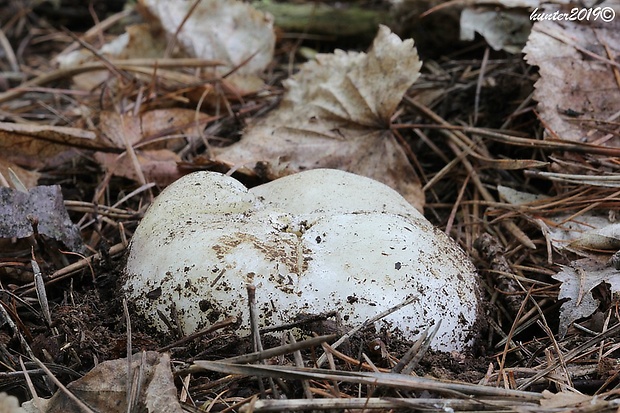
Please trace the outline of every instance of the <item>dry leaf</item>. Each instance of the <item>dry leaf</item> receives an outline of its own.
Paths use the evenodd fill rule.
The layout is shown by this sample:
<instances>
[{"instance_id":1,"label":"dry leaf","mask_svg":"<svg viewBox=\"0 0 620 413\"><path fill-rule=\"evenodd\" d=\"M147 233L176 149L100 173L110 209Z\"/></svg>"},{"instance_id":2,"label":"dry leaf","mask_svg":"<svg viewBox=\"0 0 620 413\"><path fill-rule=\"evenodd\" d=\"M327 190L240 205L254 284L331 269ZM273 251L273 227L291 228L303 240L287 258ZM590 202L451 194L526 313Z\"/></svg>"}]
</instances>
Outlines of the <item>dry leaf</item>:
<instances>
[{"instance_id":1,"label":"dry leaf","mask_svg":"<svg viewBox=\"0 0 620 413\"><path fill-rule=\"evenodd\" d=\"M108 58L123 59L152 58L156 58L164 56L166 44L165 36L160 32L154 31L150 25L146 24L131 25L127 27L125 32L100 48L97 52ZM84 49L60 54L54 58L61 68L75 67L96 59L92 52ZM82 76L89 76L93 73L87 73Z\"/></svg>"},{"instance_id":2,"label":"dry leaf","mask_svg":"<svg viewBox=\"0 0 620 413\"><path fill-rule=\"evenodd\" d=\"M540 219L535 220L542 228L545 235L554 248L561 249L569 249L583 256L589 256L606 251L614 252L620 249L620 224L612 222L607 214L603 214L589 211L574 217L572 213L559 213ZM504 186L498 185L497 189L500 196L505 202L514 205L540 206L549 197L544 195L522 192Z\"/></svg>"},{"instance_id":3,"label":"dry leaf","mask_svg":"<svg viewBox=\"0 0 620 413\"><path fill-rule=\"evenodd\" d=\"M166 186L182 176L176 165L182 160L176 153L166 149L160 150L152 150L136 151L136 156L146 183L150 182L154 182L162 186ZM99 152L95 154L95 158L106 170L114 175L124 177L132 180L136 182L141 182L141 178L135 168L132 159L125 154L119 155Z\"/></svg>"},{"instance_id":4,"label":"dry leaf","mask_svg":"<svg viewBox=\"0 0 620 413\"><path fill-rule=\"evenodd\" d=\"M577 407L591 405L593 396L583 394L571 391L564 391L556 393L552 393L547 390L543 390L542 394L544 398L540 400L541 407L543 407L550 410L554 408L567 407L571 407L574 409Z\"/></svg>"},{"instance_id":5,"label":"dry leaf","mask_svg":"<svg viewBox=\"0 0 620 413\"><path fill-rule=\"evenodd\" d=\"M85 149L107 149L111 147L107 141L100 139L94 132L76 128L44 125L29 125L0 122L0 151L6 159L22 166L33 168L48 166L53 162L54 158L74 148Z\"/></svg>"},{"instance_id":6,"label":"dry leaf","mask_svg":"<svg viewBox=\"0 0 620 413\"><path fill-rule=\"evenodd\" d=\"M549 196L538 194L534 194L526 192L516 190L512 188L501 185L497 185L497 190L499 194L501 199L506 202L513 205L524 205L546 199Z\"/></svg>"},{"instance_id":7,"label":"dry leaf","mask_svg":"<svg viewBox=\"0 0 620 413\"><path fill-rule=\"evenodd\" d=\"M16 175L20 182L27 188L31 188L37 185L40 174L37 172L24 169L13 163L0 158L0 173L4 178L7 182L11 183L10 173L9 170Z\"/></svg>"},{"instance_id":8,"label":"dry leaf","mask_svg":"<svg viewBox=\"0 0 620 413\"><path fill-rule=\"evenodd\" d=\"M598 307L600 301L593 297L592 290L602 283L608 284L612 296L620 293L620 271L610 266L608 262L604 262L591 258L586 258L571 262L571 266L564 266L560 272L552 277L562 283L559 294L558 299L569 299L562 304L560 311L559 333L562 338L565 335L571 323L581 318L590 316Z\"/></svg>"},{"instance_id":9,"label":"dry leaf","mask_svg":"<svg viewBox=\"0 0 620 413\"><path fill-rule=\"evenodd\" d=\"M461 40L474 40L476 32L483 36L489 45L495 50L504 50L510 53L520 53L527 40L532 24L528 13L522 10L505 10L494 8L479 7L475 8L467 8L462 11L460 19L460 36Z\"/></svg>"},{"instance_id":10,"label":"dry leaf","mask_svg":"<svg viewBox=\"0 0 620 413\"><path fill-rule=\"evenodd\" d=\"M137 395L137 407L131 411L155 413L183 413L177 397L170 366L170 359L167 353L162 354L152 351L147 352L134 354L131 363L132 371L136 381L142 379L140 383L136 383L141 392ZM111 413L124 413L128 411L127 404L127 358L101 362L83 377L71 383L67 387L71 392L95 411ZM47 404L46 408L41 413L79 413L84 412L61 391L57 391Z\"/></svg>"},{"instance_id":11,"label":"dry leaf","mask_svg":"<svg viewBox=\"0 0 620 413\"><path fill-rule=\"evenodd\" d=\"M590 230L584 233L578 238L570 243L570 247L583 249L584 250L610 250L614 252L620 250L620 223L615 223L613 224L609 224Z\"/></svg>"},{"instance_id":12,"label":"dry leaf","mask_svg":"<svg viewBox=\"0 0 620 413\"><path fill-rule=\"evenodd\" d=\"M138 9L149 23L128 27L126 32L99 48L98 53L111 59L164 58L177 58L186 57L202 59L213 63L214 69L205 70L192 81L183 82L183 74L176 72L170 75L178 83L198 83L205 78L215 79L224 74L234 73L226 77L228 89L234 91L234 97L257 92L265 85L259 76L272 61L275 44L275 34L273 30L273 17L255 9L249 4L235 0L202 0L195 9L191 9L193 2L160 0L140 0ZM79 50L59 55L55 59L61 67L75 67L97 59L91 51ZM110 76L108 70L103 70L74 76L76 86L85 90L92 90ZM188 92L203 99L202 93L212 85L201 85ZM208 95L208 102L217 101L216 97ZM181 46L167 51L169 44ZM160 81L166 71L159 68Z\"/></svg>"},{"instance_id":13,"label":"dry leaf","mask_svg":"<svg viewBox=\"0 0 620 413\"><path fill-rule=\"evenodd\" d=\"M255 9L249 4L235 0L202 0L192 12L189 12L193 2L160 0L140 0L140 5L146 9L161 25L170 39L175 39L184 49L187 55L212 60L222 61L227 63L222 73L238 67L238 72L244 74L256 74L262 72L272 61L275 42L272 17Z\"/></svg>"},{"instance_id":14,"label":"dry leaf","mask_svg":"<svg viewBox=\"0 0 620 413\"><path fill-rule=\"evenodd\" d=\"M224 162L252 167L258 162L266 162L272 178L307 169L322 168L337 168L369 177L385 183L398 191L419 210L423 208L424 198L418 178L404 151L390 130L390 119L408 88L418 78L421 65L412 39L403 41L382 25L369 53L345 52L338 50L333 54L318 54L315 60L302 65L300 72L284 83L288 90L279 108L247 129L241 141L220 151L216 158Z\"/></svg>"},{"instance_id":15,"label":"dry leaf","mask_svg":"<svg viewBox=\"0 0 620 413\"><path fill-rule=\"evenodd\" d=\"M65 246L73 251L81 252L84 248L78 227L72 223L65 208L60 186L55 186L40 186L30 189L27 193L10 188L0 187L0 238L26 238L33 234L33 219L38 221L38 233L62 242Z\"/></svg>"},{"instance_id":16,"label":"dry leaf","mask_svg":"<svg viewBox=\"0 0 620 413\"><path fill-rule=\"evenodd\" d=\"M595 212L588 212L571 219L571 214L560 214L549 217L547 221L550 240L554 247L560 249L569 249L581 255L592 255L588 251L599 250L612 250L620 248L620 246L616 247L613 245L618 245L618 240L614 240L609 231L613 231L613 227L617 228L617 224L611 223L608 216L594 213Z\"/></svg>"},{"instance_id":17,"label":"dry leaf","mask_svg":"<svg viewBox=\"0 0 620 413\"><path fill-rule=\"evenodd\" d=\"M166 148L173 149L178 148L184 144L187 136L198 136L202 134L203 124L209 116L192 110L177 108L151 110L136 116L106 111L101 112L99 126L104 137L109 141L111 146L124 149L126 144L133 146L139 143L141 148L156 149Z\"/></svg>"},{"instance_id":18,"label":"dry leaf","mask_svg":"<svg viewBox=\"0 0 620 413\"><path fill-rule=\"evenodd\" d=\"M25 413L25 411L19 407L19 400L15 397L8 394L4 392L0 392L0 413Z\"/></svg>"},{"instance_id":19,"label":"dry leaf","mask_svg":"<svg viewBox=\"0 0 620 413\"><path fill-rule=\"evenodd\" d=\"M578 23L574 22L540 21L535 23L524 51L529 64L539 66L540 79L536 83L534 97L538 102L538 109L540 116L546 127L546 137L551 138L599 144L614 147L620 146L617 119L620 106L620 92L614 72L619 70L617 64L614 68L607 62L620 55L620 18L609 22L598 20Z\"/></svg>"},{"instance_id":20,"label":"dry leaf","mask_svg":"<svg viewBox=\"0 0 620 413\"><path fill-rule=\"evenodd\" d=\"M163 33L155 30L147 24L139 24L126 27L126 32L102 46L97 52L107 58L122 59L137 59L160 58L164 56L167 42ZM76 67L98 59L90 50L80 49L58 55L54 59L61 68ZM109 78L110 74L108 70L99 70L75 75L73 79L74 85L77 89L90 91Z\"/></svg>"},{"instance_id":21,"label":"dry leaf","mask_svg":"<svg viewBox=\"0 0 620 413\"><path fill-rule=\"evenodd\" d=\"M207 116L189 109L162 109L147 112L139 116L133 116L129 114L122 115L112 112L102 112L99 125L103 135L109 141L111 145L123 150L131 146L136 156L137 166L125 151L122 155L101 152L94 154L97 161L101 163L108 172L142 183L142 177L148 182L155 182L160 185L167 185L180 177L176 164L182 160L172 149L177 149L186 143L186 137L202 132L201 122L204 122ZM138 165L140 170L136 170Z\"/></svg>"}]
</instances>

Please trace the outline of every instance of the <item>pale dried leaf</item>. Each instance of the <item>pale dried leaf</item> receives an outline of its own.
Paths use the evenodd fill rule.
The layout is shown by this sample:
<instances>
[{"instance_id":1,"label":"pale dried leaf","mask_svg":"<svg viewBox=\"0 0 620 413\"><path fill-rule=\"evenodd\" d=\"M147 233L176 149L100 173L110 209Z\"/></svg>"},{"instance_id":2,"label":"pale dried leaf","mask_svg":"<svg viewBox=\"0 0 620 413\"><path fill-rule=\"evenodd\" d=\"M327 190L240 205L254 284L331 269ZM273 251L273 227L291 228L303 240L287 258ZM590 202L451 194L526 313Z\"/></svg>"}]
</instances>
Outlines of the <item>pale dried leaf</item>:
<instances>
[{"instance_id":1,"label":"pale dried leaf","mask_svg":"<svg viewBox=\"0 0 620 413\"><path fill-rule=\"evenodd\" d=\"M534 194L516 190L512 188L501 185L497 185L497 189L501 199L510 204L515 205L523 205L543 200L547 198L547 196L539 194Z\"/></svg>"},{"instance_id":2,"label":"pale dried leaf","mask_svg":"<svg viewBox=\"0 0 620 413\"><path fill-rule=\"evenodd\" d=\"M27 193L10 188L0 187L0 238L26 238L33 234L32 218L38 221L38 233L62 242L65 246L73 251L82 252L83 245L79 230L71 221L65 208L60 186L39 186L30 189Z\"/></svg>"},{"instance_id":3,"label":"pale dried leaf","mask_svg":"<svg viewBox=\"0 0 620 413\"><path fill-rule=\"evenodd\" d=\"M169 108L149 111L141 115L142 133L142 141L141 148L158 149L156 148L164 147L169 149L178 147L179 140L182 144L186 143L186 138L190 136L198 137L202 135L206 119L210 118L205 114L191 109L175 108ZM165 145L155 145L155 139L164 139ZM143 143L151 142L146 147Z\"/></svg>"},{"instance_id":4,"label":"pale dried leaf","mask_svg":"<svg viewBox=\"0 0 620 413\"><path fill-rule=\"evenodd\" d=\"M22 404L23 413L47 413L48 409L47 407L50 399L46 399L39 397L37 406L34 402L34 399L27 401Z\"/></svg>"},{"instance_id":5,"label":"pale dried leaf","mask_svg":"<svg viewBox=\"0 0 620 413\"><path fill-rule=\"evenodd\" d=\"M418 209L422 209L424 198L418 178L404 151L390 130L390 119L406 91L418 77L421 65L412 39L402 41L385 26L381 26L372 48L368 54L362 53L337 51L333 54L318 54L316 60L302 65L300 72L284 83L288 90L278 109L248 128L240 142L219 151L217 157L219 161L253 167L259 162L268 169L268 175L273 178L307 169L322 168L336 168L366 176L385 183L398 191Z\"/></svg>"},{"instance_id":6,"label":"pale dried leaf","mask_svg":"<svg viewBox=\"0 0 620 413\"><path fill-rule=\"evenodd\" d=\"M67 388L95 411L111 413L127 413L127 358L101 362L83 377L69 384ZM143 370L143 380L140 384L141 392L138 396L138 404L135 411L143 411L151 413L182 413L183 411L178 401L170 367L170 359L167 353L160 354L150 350L144 356L145 362L142 366ZM57 391L47 404L45 411L40 413L79 413L83 411L61 391ZM131 366L137 377L142 357L142 353L133 354Z\"/></svg>"},{"instance_id":7,"label":"pale dried leaf","mask_svg":"<svg viewBox=\"0 0 620 413\"><path fill-rule=\"evenodd\" d=\"M580 404L587 405L592 403L592 396L574 392L565 391L554 393L544 389L542 393L544 397L540 402L541 406L548 409L563 407L570 407L574 408L580 406Z\"/></svg>"},{"instance_id":8,"label":"pale dried leaf","mask_svg":"<svg viewBox=\"0 0 620 413\"><path fill-rule=\"evenodd\" d=\"M599 19L581 24L567 24L555 21L540 21L535 23L524 51L529 64L539 66L540 79L536 82L534 98L538 101L538 111L547 128L545 137L599 144L614 147L620 146L620 134L608 132L617 128L620 104L620 90L614 76L614 69L606 61L620 55L620 19L617 18L610 22L604 22ZM599 58L595 58L587 53L592 53Z\"/></svg>"},{"instance_id":9,"label":"pale dried leaf","mask_svg":"<svg viewBox=\"0 0 620 413\"><path fill-rule=\"evenodd\" d=\"M26 413L19 405L19 400L15 397L8 394L4 392L0 392L0 413Z\"/></svg>"},{"instance_id":10,"label":"pale dried leaf","mask_svg":"<svg viewBox=\"0 0 620 413\"><path fill-rule=\"evenodd\" d=\"M113 57L118 59L155 58L164 56L167 43L164 34L160 31L154 30L152 26L147 24L138 24L126 27L126 32L111 42L104 45L100 50L103 55Z\"/></svg>"},{"instance_id":11,"label":"pale dried leaf","mask_svg":"<svg viewBox=\"0 0 620 413\"><path fill-rule=\"evenodd\" d=\"M549 217L546 222L549 230L550 241L555 248L562 249L570 248L571 250L587 255L587 250L604 249L611 249L615 248L608 243L608 247L603 247L603 238L606 238L609 243L609 237L598 233L613 224L607 215L596 214L591 212L580 215L572 219L570 214L560 214Z\"/></svg>"},{"instance_id":12,"label":"pale dried leaf","mask_svg":"<svg viewBox=\"0 0 620 413\"><path fill-rule=\"evenodd\" d=\"M620 223L615 223L599 227L588 231L584 233L578 238L570 243L569 246L573 248L578 248L584 250L610 250L615 251L620 250Z\"/></svg>"},{"instance_id":13,"label":"pale dried leaf","mask_svg":"<svg viewBox=\"0 0 620 413\"><path fill-rule=\"evenodd\" d=\"M275 42L272 17L255 9L249 4L235 0L202 0L184 23L193 2L160 0L140 0L140 4L157 19L166 32L169 38L175 37L188 55L206 59L227 62L224 72L240 66L239 72L245 74L255 74L263 71L272 61ZM183 28L176 34L179 27L183 22Z\"/></svg>"},{"instance_id":14,"label":"pale dried leaf","mask_svg":"<svg viewBox=\"0 0 620 413\"><path fill-rule=\"evenodd\" d=\"M573 217L569 213L555 214L546 218L544 222L540 221L548 232L549 240L555 248L562 249L569 248L587 255L587 251L614 250L620 249L620 224L610 222L610 216L589 212ZM513 205L540 205L550 197L540 194L533 194L519 191L498 184L497 189L502 200Z\"/></svg>"},{"instance_id":15,"label":"pale dried leaf","mask_svg":"<svg viewBox=\"0 0 620 413\"><path fill-rule=\"evenodd\" d=\"M101 130L102 136L110 142L110 145L120 149L124 149L128 146L132 146L139 142L142 138L141 121L140 117L133 116L130 114L120 114L116 112L102 111L100 115L99 129Z\"/></svg>"},{"instance_id":16,"label":"pale dried leaf","mask_svg":"<svg viewBox=\"0 0 620 413\"><path fill-rule=\"evenodd\" d=\"M155 31L149 24L139 24L126 27L126 32L115 38L101 47L97 52L105 57L119 59L156 58L164 56L167 42L164 35L161 31ZM96 60L97 58L91 51L84 49L80 49L58 55L53 59L58 63L59 67L64 68L79 66L87 62ZM85 76L90 76L93 72L82 75Z\"/></svg>"},{"instance_id":17,"label":"pale dried leaf","mask_svg":"<svg viewBox=\"0 0 620 413\"><path fill-rule=\"evenodd\" d=\"M504 10L493 8L479 8L467 8L462 11L460 19L460 36L461 40L474 40L476 32L483 36L489 45L495 50L504 50L510 53L520 53L526 42L531 29L532 23L529 17L529 12L522 10Z\"/></svg>"},{"instance_id":18,"label":"pale dried leaf","mask_svg":"<svg viewBox=\"0 0 620 413\"><path fill-rule=\"evenodd\" d=\"M599 301L593 297L592 290L602 283L608 284L612 295L620 293L620 272L616 269L610 266L608 262L602 262L598 260L590 258L586 258L571 262L571 266L564 266L562 270L552 277L562 283L559 294L558 299L569 299L562 304L560 312L559 335L564 336L572 322L577 320L592 315L599 305Z\"/></svg>"}]
</instances>

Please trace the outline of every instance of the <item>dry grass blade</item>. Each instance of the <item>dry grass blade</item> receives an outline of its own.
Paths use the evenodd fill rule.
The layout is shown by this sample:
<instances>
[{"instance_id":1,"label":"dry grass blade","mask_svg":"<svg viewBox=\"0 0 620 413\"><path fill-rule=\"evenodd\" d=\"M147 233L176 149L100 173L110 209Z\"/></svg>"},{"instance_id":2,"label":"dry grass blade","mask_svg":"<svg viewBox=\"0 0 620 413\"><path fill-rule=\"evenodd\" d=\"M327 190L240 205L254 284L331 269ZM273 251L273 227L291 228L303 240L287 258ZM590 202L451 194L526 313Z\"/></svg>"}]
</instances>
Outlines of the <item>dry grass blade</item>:
<instances>
[{"instance_id":1,"label":"dry grass blade","mask_svg":"<svg viewBox=\"0 0 620 413\"><path fill-rule=\"evenodd\" d=\"M27 92L29 88L43 85L66 78L70 78L79 74L97 71L106 69L106 65L102 62L92 62L83 64L77 67L65 68L55 70L48 73L42 74L35 78L24 83L18 87L10 89L0 94L0 104L19 97ZM193 59L141 59L121 61L117 60L112 60L109 62L119 69L128 71L148 74L152 74L155 67L212 67L220 65L222 62L191 58Z\"/></svg>"},{"instance_id":2,"label":"dry grass blade","mask_svg":"<svg viewBox=\"0 0 620 413\"><path fill-rule=\"evenodd\" d=\"M469 133L474 133L486 138L511 145L525 147L555 151L563 151L596 154L611 156L620 156L620 148L608 147L600 145L578 142L555 140L543 140L520 137L498 132L490 129L450 125L441 125L441 127L448 129L454 129Z\"/></svg>"},{"instance_id":3,"label":"dry grass blade","mask_svg":"<svg viewBox=\"0 0 620 413\"><path fill-rule=\"evenodd\" d=\"M620 332L620 324L616 324L616 325L569 351L564 355L562 361L560 358L556 358L556 360L541 371L519 386L519 389L526 389L537 380L543 377L557 368L564 362L568 362L574 359L584 352L589 350L591 348L607 338L614 337Z\"/></svg>"},{"instance_id":4,"label":"dry grass blade","mask_svg":"<svg viewBox=\"0 0 620 413\"><path fill-rule=\"evenodd\" d=\"M413 295L413 296L399 304L389 309L378 314L371 319L367 320L363 323L356 327L352 329L336 341L336 342L330 346L335 349L341 344L351 337L357 332L381 319L418 299L417 295ZM327 359L327 352L321 356L317 362L317 366L322 366Z\"/></svg>"},{"instance_id":5,"label":"dry grass blade","mask_svg":"<svg viewBox=\"0 0 620 413\"><path fill-rule=\"evenodd\" d=\"M98 253L82 259L61 269L56 271L50 275L45 285L49 285L69 277L73 275L83 268L90 266L94 262L102 259L104 254ZM111 256L117 256L124 252L127 246L126 244L121 243L110 247L108 254ZM24 290L20 291L20 295L29 295L35 292L34 282L23 285Z\"/></svg>"},{"instance_id":6,"label":"dry grass blade","mask_svg":"<svg viewBox=\"0 0 620 413\"><path fill-rule=\"evenodd\" d=\"M433 327L428 327L421 336L394 367L392 370L393 373L399 373L409 375L417 366L419 362L428 350L432 341L434 338L441 324L441 320Z\"/></svg>"},{"instance_id":7,"label":"dry grass blade","mask_svg":"<svg viewBox=\"0 0 620 413\"><path fill-rule=\"evenodd\" d=\"M525 171L526 176L548 179L552 181L570 183L575 184L608 187L616 188L620 187L620 175L615 174L613 175L588 175L572 174L536 171Z\"/></svg>"},{"instance_id":8,"label":"dry grass blade","mask_svg":"<svg viewBox=\"0 0 620 413\"><path fill-rule=\"evenodd\" d=\"M376 367L365 353L361 354L366 362L361 364L360 361L344 354L335 349L328 344L323 342L322 346L327 353L331 356L334 356L339 359L345 362L355 366L360 369L364 369L368 371L378 371L387 373L391 370L384 368L380 368Z\"/></svg>"},{"instance_id":9,"label":"dry grass blade","mask_svg":"<svg viewBox=\"0 0 620 413\"><path fill-rule=\"evenodd\" d=\"M270 349L247 354L228 358L221 361L231 363L250 363L292 353L301 350L313 347L319 345L324 342L330 341L336 338L338 335L333 334L329 335L315 337L305 340L276 347Z\"/></svg>"},{"instance_id":10,"label":"dry grass blade","mask_svg":"<svg viewBox=\"0 0 620 413\"><path fill-rule=\"evenodd\" d=\"M136 218L140 215L138 213L118 208L101 205L97 205L91 202L77 201L65 201L64 204L68 211L87 213L114 219L127 219Z\"/></svg>"},{"instance_id":11,"label":"dry grass blade","mask_svg":"<svg viewBox=\"0 0 620 413\"><path fill-rule=\"evenodd\" d=\"M521 402L537 402L545 397L539 393L490 387L474 384L454 382L447 382L436 379L409 376L391 373L359 372L338 371L309 368L301 368L289 366L243 365L212 361L195 361L190 371L208 370L228 374L236 374L250 376L263 376L297 380L327 380L377 386L414 391L429 391L447 395L496 397L517 400Z\"/></svg>"},{"instance_id":12,"label":"dry grass blade","mask_svg":"<svg viewBox=\"0 0 620 413\"><path fill-rule=\"evenodd\" d=\"M383 410L398 409L408 409L427 412L488 411L515 412L523 413L528 412L539 412L550 411L542 409L537 403L523 403L516 407L512 401L500 400L470 400L426 398L373 398L344 398L301 400L258 400L252 405L241 406L240 412L244 413L257 412L309 411L323 411L335 409Z\"/></svg>"},{"instance_id":13,"label":"dry grass blade","mask_svg":"<svg viewBox=\"0 0 620 413\"><path fill-rule=\"evenodd\" d=\"M236 323L237 319L234 317L229 317L225 319L215 323L208 327L195 333L189 335L168 345L165 346L158 349L159 352L163 352L182 345L186 343L201 337L211 332L228 327Z\"/></svg>"},{"instance_id":14,"label":"dry grass blade","mask_svg":"<svg viewBox=\"0 0 620 413\"><path fill-rule=\"evenodd\" d=\"M38 264L33 256L31 260L31 263L34 274L34 279L35 287L40 306L41 306L42 312L47 323L49 328L52 326L52 322L50 310L44 283L42 274Z\"/></svg>"},{"instance_id":15,"label":"dry grass blade","mask_svg":"<svg viewBox=\"0 0 620 413\"><path fill-rule=\"evenodd\" d=\"M18 339L22 347L26 352L30 358L34 358L34 354L30 346L13 320L5 307L5 304L0 302L0 325L8 324L14 334Z\"/></svg>"},{"instance_id":16,"label":"dry grass blade","mask_svg":"<svg viewBox=\"0 0 620 413\"><path fill-rule=\"evenodd\" d=\"M87 405L70 391L66 388L42 362L35 357L33 359L38 365L47 375L48 378L70 399L75 403L80 410L86 413L98 413L94 411Z\"/></svg>"},{"instance_id":17,"label":"dry grass blade","mask_svg":"<svg viewBox=\"0 0 620 413\"><path fill-rule=\"evenodd\" d=\"M304 362L303 357L300 351L296 349L293 353L295 365L299 367L304 367ZM313 399L313 395L310 389L310 383L306 380L302 380L302 385L306 399ZM293 333L289 333L289 338L290 344L295 345L297 342Z\"/></svg>"},{"instance_id":18,"label":"dry grass blade","mask_svg":"<svg viewBox=\"0 0 620 413\"><path fill-rule=\"evenodd\" d=\"M32 381L23 361L22 357L19 358L20 365L26 381L27 385L29 391L32 396L32 400L35 407L37 409L40 411L43 411L43 409L41 401L32 382Z\"/></svg>"}]
</instances>

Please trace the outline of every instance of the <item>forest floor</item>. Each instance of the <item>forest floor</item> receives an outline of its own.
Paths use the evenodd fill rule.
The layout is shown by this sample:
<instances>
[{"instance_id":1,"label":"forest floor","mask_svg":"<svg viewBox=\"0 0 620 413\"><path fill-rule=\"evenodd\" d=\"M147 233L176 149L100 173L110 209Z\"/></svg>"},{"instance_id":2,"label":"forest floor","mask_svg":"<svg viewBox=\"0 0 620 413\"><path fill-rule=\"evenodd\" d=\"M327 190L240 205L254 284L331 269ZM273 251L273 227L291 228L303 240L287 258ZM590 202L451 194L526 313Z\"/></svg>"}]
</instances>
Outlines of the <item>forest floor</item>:
<instances>
[{"instance_id":1,"label":"forest floor","mask_svg":"<svg viewBox=\"0 0 620 413\"><path fill-rule=\"evenodd\" d=\"M560 48L546 43L544 51L556 73L542 63L532 34L525 53L492 50L480 35L472 41L458 40L459 9L446 8L421 19L424 9L410 11L414 25L392 29L403 39L413 36L422 65L419 77L402 94L384 129L407 164L397 164L385 154L373 160L370 177L381 176L401 193L468 253L479 272L484 305L484 324L471 351L443 353L368 328L350 337L338 351L324 341L302 341L296 351L290 344L271 356L260 352L245 365L237 357L256 353L251 338L237 335L234 325L216 325L191 337L153 332L139 319L119 294L129 241L150 203L170 183L193 170L227 171L250 188L278 177L278 168L239 168L224 150L242 140L251 124L273 111L286 94L287 81L316 52L330 54L336 49L367 52L377 31L342 35L280 27L277 15L275 49L264 67L244 81L210 68L208 60L170 54L164 58L130 62L131 54L115 61L96 51L133 25L154 19L118 2L93 2L90 8L60 3L10 0L0 5L0 167L4 190L0 199L0 390L23 401L34 399L42 411L155 411L382 410L549 412L617 411L619 342L617 209L620 205L619 181L620 38L603 30L619 33L618 18L604 27L593 23L584 46L577 35L550 37L571 49L576 80L552 56ZM269 165L285 157L304 170L304 154L280 151L277 141L260 154ZM59 398L72 391L87 407L65 398L54 405L41 401L72 382ZM60 57L76 50L91 50L73 66L59 66ZM123 363L78 384L109 360ZM264 349L282 347L282 339L264 336ZM356 158L318 165L348 169ZM545 75L571 96L556 96ZM24 228L15 217L33 207ZM389 15L387 3L364 7ZM127 380L128 367L145 374L134 380ZM321 354L328 354L329 364L314 370ZM157 386L157 366L169 373ZM58 226L42 228L48 218ZM134 352L133 365L122 360ZM131 46L155 51L155 45ZM387 56L396 62L411 57Z\"/></svg>"}]
</instances>

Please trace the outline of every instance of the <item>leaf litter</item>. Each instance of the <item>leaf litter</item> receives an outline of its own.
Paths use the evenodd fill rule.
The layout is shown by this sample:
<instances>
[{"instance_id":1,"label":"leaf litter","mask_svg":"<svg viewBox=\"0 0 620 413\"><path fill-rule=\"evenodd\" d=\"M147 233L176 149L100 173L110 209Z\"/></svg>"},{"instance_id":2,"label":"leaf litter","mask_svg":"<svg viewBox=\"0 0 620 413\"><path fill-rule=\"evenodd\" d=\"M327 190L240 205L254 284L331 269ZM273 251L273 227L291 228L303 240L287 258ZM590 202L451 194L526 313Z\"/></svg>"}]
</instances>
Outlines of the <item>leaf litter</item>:
<instances>
[{"instance_id":1,"label":"leaf litter","mask_svg":"<svg viewBox=\"0 0 620 413\"><path fill-rule=\"evenodd\" d=\"M617 268L613 267L609 261L604 262L591 258L585 258L572 262L552 277L562 283L558 299L566 299L560 309L559 332L560 337L564 337L570 325L575 321L592 315L600 305L600 300L594 298L592 290L602 284L608 284L611 295L616 302L619 297L620 291L620 275Z\"/></svg>"},{"instance_id":2,"label":"leaf litter","mask_svg":"<svg viewBox=\"0 0 620 413\"><path fill-rule=\"evenodd\" d=\"M299 72L285 82L287 91L278 108L246 129L240 142L216 151L216 158L237 167L245 166L251 169L267 169L266 174L272 179L303 170L318 168L337 168L369 177L385 183L400 192L408 201L422 211L424 203L421 184L404 148L390 129L391 120L404 94L418 77L422 65L411 38L403 41L386 26L381 26L369 53L336 51L332 54L318 54L314 60L301 65Z\"/></svg>"},{"instance_id":3,"label":"leaf litter","mask_svg":"<svg viewBox=\"0 0 620 413\"><path fill-rule=\"evenodd\" d=\"M115 112L101 112L99 127L102 136L110 142L111 146L119 149L123 153L119 154L100 152L95 153L95 159L111 174L124 177L141 183L154 182L162 186L166 186L181 176L176 165L182 160L175 151L186 144L188 137L195 136L198 129L207 116L188 109L175 108L171 109L147 111L136 117L131 114L121 115Z\"/></svg>"},{"instance_id":4,"label":"leaf litter","mask_svg":"<svg viewBox=\"0 0 620 413\"><path fill-rule=\"evenodd\" d=\"M227 49L236 31L202 32L199 22L209 17L185 1L173 14L170 2L158 4L160 16L126 28L127 36L109 35L107 30L132 13L122 12L98 23L77 41L47 24L42 8L22 13L21 1L12 0L0 18L8 43L2 43L3 53L14 57L19 42L33 34L20 50L22 66L38 70L18 73L17 57L0 61L4 77L0 97L2 160L20 180L35 189L38 182L62 185L62 193L45 212L58 215L63 208L78 226L89 256L81 258L30 234L27 246L4 239L1 264L0 389L26 400L38 393L40 401L53 395L52 378L66 384L110 360L118 362L114 378L137 366L124 359L128 348L169 351L174 363L162 358L157 366L183 379L184 387L165 385L165 409L209 407L245 411L265 409L389 408L441 406L456 411L492 406L505 411L557 411L557 406L615 411L618 331L615 212L618 206L617 187L595 185L618 176L617 123L612 109L617 95L617 20L608 24L537 22L528 40L527 62L540 70L524 65L521 57L475 48L435 61L427 58L421 72L416 47L396 27L382 28L369 52L337 51L304 63L296 53L304 33L285 33L275 40L271 18L230 2L213 2L264 24L266 48L239 39L250 47L238 55ZM396 188L475 257L486 285L488 333L475 354L438 354L424 350L424 343L402 343L377 331L352 334L342 348L334 349L327 338L282 346L265 336L270 353L254 351L256 343L237 337L231 323L217 324L186 338L179 336L171 319L169 335L150 335L135 318L127 324L114 288L126 243L154 193L185 171L208 168L234 174L250 185L323 163L375 177ZM410 364L406 371L430 377L411 391L416 399L395 390L405 382L388 373L398 365ZM148 379L137 379L138 390L116 389L119 400L128 396L151 411L163 411L147 403ZM67 67L49 67L56 51L80 48L93 44ZM95 389L93 403L106 402L105 385L116 380L94 375L84 381ZM277 377L279 384L266 388L244 377L215 373L241 371L254 377ZM478 255L473 242L482 235L494 242L493 257ZM297 363L315 367L316 356L331 360L330 369L295 368L293 352L301 350ZM329 319L298 324L315 332L338 323ZM238 358L251 356L277 367L243 366ZM471 386L445 388L442 379L467 381ZM224 54L192 54L208 44ZM518 201L499 196L512 190L526 195ZM39 308L50 307L52 323L44 321ZM371 370L373 377L347 374L347 370ZM449 391L438 399L421 389ZM422 57L430 52L421 48L427 39L415 39ZM203 359L229 357L231 362L211 363ZM235 74L255 77L249 84L235 78ZM541 4L518 4L529 10ZM38 275L31 262L42 264ZM22 366L16 354L26 355ZM282 93L278 108L270 110ZM459 392L468 398L450 397Z\"/></svg>"},{"instance_id":5,"label":"leaf litter","mask_svg":"<svg viewBox=\"0 0 620 413\"><path fill-rule=\"evenodd\" d=\"M535 85L534 99L539 102L537 106L541 119L546 124L546 138L593 143L605 146L618 147L619 143L618 137L611 133L612 125L620 116L620 92L618 88L618 66L610 66L608 62L620 53L620 26L616 20L608 23L598 20L588 25L573 24L564 25L551 21L535 22L524 51L526 60L529 64L538 66L541 76Z\"/></svg>"}]
</instances>

